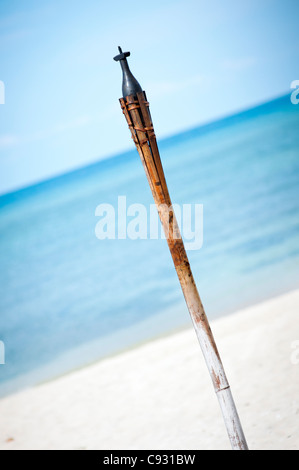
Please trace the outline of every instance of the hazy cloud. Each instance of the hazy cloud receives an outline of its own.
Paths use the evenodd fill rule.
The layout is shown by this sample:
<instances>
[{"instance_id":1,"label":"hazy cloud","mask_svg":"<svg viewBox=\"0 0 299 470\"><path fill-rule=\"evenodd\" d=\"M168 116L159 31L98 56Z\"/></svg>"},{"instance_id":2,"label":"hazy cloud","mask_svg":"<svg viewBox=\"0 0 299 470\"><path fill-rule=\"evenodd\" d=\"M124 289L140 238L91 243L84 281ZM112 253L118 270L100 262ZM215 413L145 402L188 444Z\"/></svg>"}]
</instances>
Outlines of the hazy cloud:
<instances>
[{"instance_id":1,"label":"hazy cloud","mask_svg":"<svg viewBox=\"0 0 299 470\"><path fill-rule=\"evenodd\" d=\"M84 127L90 123L91 117L87 115L84 115L68 122L58 124L50 128L25 135L16 135L8 134L0 136L0 149L3 149L16 146L17 145L29 143L38 141L50 138L61 133Z\"/></svg>"},{"instance_id":2,"label":"hazy cloud","mask_svg":"<svg viewBox=\"0 0 299 470\"><path fill-rule=\"evenodd\" d=\"M242 71L252 67L256 65L257 61L257 58L253 57L241 57L239 58L228 58L223 60L220 65L225 69L228 71L233 71L231 72L238 71Z\"/></svg>"}]
</instances>

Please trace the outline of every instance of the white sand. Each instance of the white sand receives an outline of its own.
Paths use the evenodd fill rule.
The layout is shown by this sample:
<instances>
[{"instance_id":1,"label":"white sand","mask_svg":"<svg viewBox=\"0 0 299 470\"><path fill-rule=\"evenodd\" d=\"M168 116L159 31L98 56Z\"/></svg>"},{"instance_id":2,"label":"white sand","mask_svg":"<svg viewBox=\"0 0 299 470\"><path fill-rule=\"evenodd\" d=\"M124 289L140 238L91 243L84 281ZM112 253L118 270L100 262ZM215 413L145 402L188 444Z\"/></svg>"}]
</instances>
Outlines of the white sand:
<instances>
[{"instance_id":1,"label":"white sand","mask_svg":"<svg viewBox=\"0 0 299 470\"><path fill-rule=\"evenodd\" d=\"M191 329L147 344L138 348L103 361L55 380L10 396L0 400L0 449L177 449L231 449L219 407L194 331ZM229 380L250 449L295 449L299 450L299 289L224 318L212 322L212 327Z\"/></svg>"}]
</instances>

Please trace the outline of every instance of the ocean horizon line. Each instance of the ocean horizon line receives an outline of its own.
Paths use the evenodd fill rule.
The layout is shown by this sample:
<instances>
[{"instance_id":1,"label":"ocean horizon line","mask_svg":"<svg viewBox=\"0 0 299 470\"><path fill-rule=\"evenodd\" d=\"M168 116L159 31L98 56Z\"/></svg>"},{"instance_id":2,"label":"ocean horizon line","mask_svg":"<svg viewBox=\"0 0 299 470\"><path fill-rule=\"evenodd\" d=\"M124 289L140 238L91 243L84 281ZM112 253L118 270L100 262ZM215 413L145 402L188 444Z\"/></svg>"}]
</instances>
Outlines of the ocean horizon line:
<instances>
[{"instance_id":1,"label":"ocean horizon line","mask_svg":"<svg viewBox=\"0 0 299 470\"><path fill-rule=\"evenodd\" d=\"M217 124L221 127L232 123L237 118L249 116L252 112L264 107L270 106L278 101L286 99L290 94L290 92L286 92L268 100L263 101L244 109L231 113L219 118L213 119L202 124L196 125L161 138L157 137L159 147L163 148L164 145L168 145L175 144L177 140L184 138L190 138L194 134L200 131L204 134L217 128ZM136 148L132 146L132 148L108 155L91 162L45 178L2 193L0 189L0 204L7 197L9 198L18 193L40 187L47 184L69 176L73 176L81 172L91 169L100 165L115 164L117 160L122 160L123 157L133 157L136 153Z\"/></svg>"},{"instance_id":2,"label":"ocean horizon line","mask_svg":"<svg viewBox=\"0 0 299 470\"><path fill-rule=\"evenodd\" d=\"M101 202L114 206L119 195L126 195L128 204L140 202L147 206L153 202L137 150L133 149L128 152L27 188L0 199L1 215L1 339L5 348L5 367L1 368L0 383L26 375L50 362L55 369L47 370L48 377L57 368L66 370L139 342L167 332L190 321L184 301L165 241L122 238L99 240L96 235L97 218L96 209ZM200 203L204 205L204 242L200 250L188 252L190 263L204 305L210 319L224 316L262 299L296 288L299 279L298 224L298 189L299 107L292 104L289 96L283 96L204 126L200 126L158 141L162 158L176 203ZM115 226L120 222L116 216Z\"/></svg>"}]
</instances>

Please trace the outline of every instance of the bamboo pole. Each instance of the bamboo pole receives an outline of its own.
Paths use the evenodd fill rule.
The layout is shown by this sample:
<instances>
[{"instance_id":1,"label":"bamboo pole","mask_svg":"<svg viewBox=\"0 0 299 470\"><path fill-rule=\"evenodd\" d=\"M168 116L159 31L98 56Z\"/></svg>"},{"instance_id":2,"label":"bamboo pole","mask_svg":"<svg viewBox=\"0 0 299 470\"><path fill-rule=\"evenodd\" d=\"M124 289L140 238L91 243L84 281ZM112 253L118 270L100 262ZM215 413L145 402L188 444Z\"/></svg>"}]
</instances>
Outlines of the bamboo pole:
<instances>
[{"instance_id":1,"label":"bamboo pole","mask_svg":"<svg viewBox=\"0 0 299 470\"><path fill-rule=\"evenodd\" d=\"M127 95L120 99L121 107L126 119L145 171L166 237L169 248L178 277L202 352L205 359L220 406L231 445L233 450L248 450L247 444L221 359L206 315L193 277L188 258L172 206L161 161L153 125L145 92L140 90L140 86L133 88L134 94ZM119 47L120 53L125 57L117 60L126 61L127 53L123 54ZM126 69L124 73L130 72L126 64Z\"/></svg>"}]
</instances>

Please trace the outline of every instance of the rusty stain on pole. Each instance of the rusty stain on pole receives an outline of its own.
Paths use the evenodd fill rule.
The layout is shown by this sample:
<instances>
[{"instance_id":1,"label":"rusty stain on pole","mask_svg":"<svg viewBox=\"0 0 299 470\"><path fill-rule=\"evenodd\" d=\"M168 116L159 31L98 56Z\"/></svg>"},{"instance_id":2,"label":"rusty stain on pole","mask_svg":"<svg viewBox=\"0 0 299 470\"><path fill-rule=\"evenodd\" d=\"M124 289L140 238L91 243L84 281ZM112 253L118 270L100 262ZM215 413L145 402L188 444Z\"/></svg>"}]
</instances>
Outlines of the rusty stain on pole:
<instances>
[{"instance_id":1,"label":"rusty stain on pole","mask_svg":"<svg viewBox=\"0 0 299 470\"><path fill-rule=\"evenodd\" d=\"M133 139L141 159L152 193L166 237L175 268L179 279L184 296L214 387L222 412L232 449L237 450L248 450L247 444L225 372L213 335L196 286L190 266L175 214L173 210L160 157L146 94L130 71L126 58L130 55L129 51L124 54L119 46L119 55L113 59L121 63L123 74L123 97L119 100Z\"/></svg>"}]
</instances>

